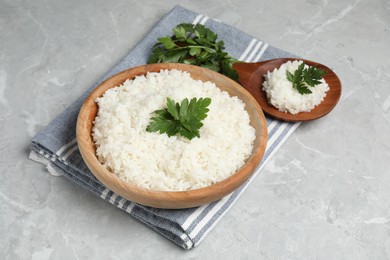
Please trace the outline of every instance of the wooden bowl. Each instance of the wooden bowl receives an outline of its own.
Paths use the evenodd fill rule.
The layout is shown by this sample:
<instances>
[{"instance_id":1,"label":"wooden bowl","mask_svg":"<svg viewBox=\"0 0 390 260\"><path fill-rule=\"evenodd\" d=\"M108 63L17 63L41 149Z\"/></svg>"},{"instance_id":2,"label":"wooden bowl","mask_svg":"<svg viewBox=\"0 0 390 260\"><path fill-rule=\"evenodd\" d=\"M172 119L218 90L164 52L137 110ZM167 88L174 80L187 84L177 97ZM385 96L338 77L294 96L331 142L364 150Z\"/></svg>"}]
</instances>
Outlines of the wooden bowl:
<instances>
[{"instance_id":1,"label":"wooden bowl","mask_svg":"<svg viewBox=\"0 0 390 260\"><path fill-rule=\"evenodd\" d=\"M249 178L261 160L265 150L267 141L267 127L264 115L260 107L253 97L242 87L237 83L227 77L208 69L184 64L161 63L140 66L123 71L115 75L103 82L93 90L82 106L78 116L76 131L77 133L77 140L80 152L86 164L96 178L112 191L129 200L144 205L159 208L167 208L171 209L195 207L215 201L225 196L233 191L241 185ZM243 166L234 174L228 178L222 181L207 187L186 191L160 191L143 188L131 183L122 180L113 173L106 169L98 160L95 153L96 149L91 135L92 131L93 123L92 123L98 112L98 106L95 102L96 98L102 96L104 92L108 89L119 85L126 80L140 75L144 75L148 72L158 72L163 69L176 69L189 72L192 78L201 80L214 82L221 90L226 91L232 96L238 96L246 105L246 109L250 117L250 122L256 131L256 137L253 150L251 155Z\"/></svg>"}]
</instances>

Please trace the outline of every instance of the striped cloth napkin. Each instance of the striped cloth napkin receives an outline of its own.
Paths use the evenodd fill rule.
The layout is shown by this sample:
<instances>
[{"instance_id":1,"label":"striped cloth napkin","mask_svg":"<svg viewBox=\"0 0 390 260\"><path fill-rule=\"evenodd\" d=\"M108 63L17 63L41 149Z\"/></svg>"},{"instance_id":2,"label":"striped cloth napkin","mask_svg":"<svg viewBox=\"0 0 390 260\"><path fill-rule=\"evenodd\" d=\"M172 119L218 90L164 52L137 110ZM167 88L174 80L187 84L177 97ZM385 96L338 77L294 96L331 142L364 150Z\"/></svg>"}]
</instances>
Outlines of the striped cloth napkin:
<instances>
[{"instance_id":1,"label":"striped cloth napkin","mask_svg":"<svg viewBox=\"0 0 390 260\"><path fill-rule=\"evenodd\" d=\"M157 38L172 34L172 29L178 24L183 22L196 24L197 23L204 24L218 34L219 38L225 42L227 52L242 61L251 62L282 57L295 57L295 56L267 44L237 29L203 15L192 12L177 5L164 17L158 23L140 43L117 65L104 75L77 100L45 128L32 139L30 158L34 160L45 164L51 174L65 177L126 212L147 225L174 243L186 249L190 249L198 245L221 219L259 172L264 165L298 126L299 124L287 123L267 118L269 140L263 160L249 180L241 187L219 201L210 204L195 208L176 210L168 210L152 208L136 204L121 197L108 189L93 176L84 163L77 146L75 127L79 110L83 102L90 92L103 80L125 69L146 63L151 49Z\"/></svg>"}]
</instances>

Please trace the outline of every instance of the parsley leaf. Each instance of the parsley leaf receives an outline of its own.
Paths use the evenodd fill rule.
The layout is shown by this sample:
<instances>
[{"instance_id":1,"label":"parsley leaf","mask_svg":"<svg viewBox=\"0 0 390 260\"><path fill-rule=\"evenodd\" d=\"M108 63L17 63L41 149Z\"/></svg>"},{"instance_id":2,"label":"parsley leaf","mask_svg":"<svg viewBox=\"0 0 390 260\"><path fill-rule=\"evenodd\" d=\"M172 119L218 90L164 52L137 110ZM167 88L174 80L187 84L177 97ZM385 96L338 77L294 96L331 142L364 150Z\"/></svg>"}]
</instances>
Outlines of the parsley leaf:
<instances>
[{"instance_id":1,"label":"parsley leaf","mask_svg":"<svg viewBox=\"0 0 390 260\"><path fill-rule=\"evenodd\" d=\"M321 83L321 81L320 81L322 78L326 73L326 71L324 70L318 69L314 67L310 67L303 72L305 72L303 76L304 78L304 82L308 85L312 87Z\"/></svg>"},{"instance_id":2,"label":"parsley leaf","mask_svg":"<svg viewBox=\"0 0 390 260\"><path fill-rule=\"evenodd\" d=\"M208 28L200 24L195 25L187 23L183 23L176 26L173 30L173 35L160 38L158 38L157 43L153 46L151 54L147 63L175 62L195 65L208 68L221 73L235 80L238 80L238 74L232 67L237 60L224 51L225 47L223 41L218 41L218 35Z\"/></svg>"},{"instance_id":3,"label":"parsley leaf","mask_svg":"<svg viewBox=\"0 0 390 260\"><path fill-rule=\"evenodd\" d=\"M312 66L308 66L308 68L305 68L305 63L303 63L298 66L298 69L294 71L294 73L287 71L286 70L286 74L287 80L293 83L293 88L297 89L297 91L301 94L310 94L313 92L308 88L310 87L314 87L317 85L321 83L322 76L323 77L326 73L326 71L321 69L317 69L316 67Z\"/></svg>"},{"instance_id":4,"label":"parsley leaf","mask_svg":"<svg viewBox=\"0 0 390 260\"><path fill-rule=\"evenodd\" d=\"M171 38L167 36L168 37L158 38L158 42L162 44L165 48L169 50L170 49L172 49L177 46L176 45L172 40Z\"/></svg>"},{"instance_id":5,"label":"parsley leaf","mask_svg":"<svg viewBox=\"0 0 390 260\"><path fill-rule=\"evenodd\" d=\"M154 111L155 116L152 117L146 129L149 132L158 132L161 134L166 133L169 137L177 134L178 133L182 136L190 140L196 137L200 137L199 130L203 125L201 121L207 117L208 107L211 103L211 98L198 98L200 99L192 98L190 101L186 98L181 101L181 105L168 97L167 99L166 108Z\"/></svg>"}]
</instances>

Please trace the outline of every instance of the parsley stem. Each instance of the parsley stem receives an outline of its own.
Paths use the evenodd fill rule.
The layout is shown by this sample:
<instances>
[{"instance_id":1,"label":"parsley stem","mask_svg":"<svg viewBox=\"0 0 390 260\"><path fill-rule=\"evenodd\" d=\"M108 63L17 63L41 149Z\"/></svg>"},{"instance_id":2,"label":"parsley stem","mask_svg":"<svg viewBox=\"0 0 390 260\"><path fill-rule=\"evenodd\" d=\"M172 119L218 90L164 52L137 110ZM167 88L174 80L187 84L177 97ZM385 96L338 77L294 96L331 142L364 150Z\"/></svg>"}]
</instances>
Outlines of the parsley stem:
<instances>
[{"instance_id":1,"label":"parsley stem","mask_svg":"<svg viewBox=\"0 0 390 260\"><path fill-rule=\"evenodd\" d=\"M178 50L194 48L198 48L206 50L211 53L217 53L217 51L211 48L205 46L193 45L188 45L184 46L179 46L168 50L171 50L169 51L174 50Z\"/></svg>"}]
</instances>

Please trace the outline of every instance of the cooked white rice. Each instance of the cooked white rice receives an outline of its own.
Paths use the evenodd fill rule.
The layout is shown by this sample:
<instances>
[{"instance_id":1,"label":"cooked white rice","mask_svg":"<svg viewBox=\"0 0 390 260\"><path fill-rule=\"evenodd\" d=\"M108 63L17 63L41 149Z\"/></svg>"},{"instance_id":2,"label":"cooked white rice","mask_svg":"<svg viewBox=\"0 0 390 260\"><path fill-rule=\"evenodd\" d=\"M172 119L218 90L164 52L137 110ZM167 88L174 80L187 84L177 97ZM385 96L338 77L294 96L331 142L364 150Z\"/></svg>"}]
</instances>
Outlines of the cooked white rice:
<instances>
[{"instance_id":1,"label":"cooked white rice","mask_svg":"<svg viewBox=\"0 0 390 260\"><path fill-rule=\"evenodd\" d=\"M262 89L266 92L268 101L270 103L280 111L293 114L296 114L302 112L309 112L316 106L322 102L329 88L328 84L326 83L324 79L321 79L321 83L313 87L308 88L313 92L309 94L300 94L296 89L292 87L292 83L286 78L286 70L293 74L297 70L299 65L303 63L303 61L289 61L283 64L280 68L266 74ZM309 67L306 64L305 67Z\"/></svg>"},{"instance_id":2,"label":"cooked white rice","mask_svg":"<svg viewBox=\"0 0 390 260\"><path fill-rule=\"evenodd\" d=\"M244 110L245 105L239 98L230 96L216 87L214 83L193 80L187 72L175 70L163 70L159 73L149 73L145 76L139 76L132 80L128 80L120 86L107 90L104 95L96 100L99 110L94 122L93 133L93 138L97 147L96 153L100 162L123 180L130 182L142 187L157 190L181 191L205 187L225 179L237 171L245 162L252 152L255 135L255 130L249 123L249 114ZM208 97L212 99L207 118L203 120L204 125L200 130L200 137L189 140L179 136L169 137L165 134L147 132L146 128L154 111L165 107L167 96L180 103L184 98L202 98Z\"/></svg>"}]
</instances>

